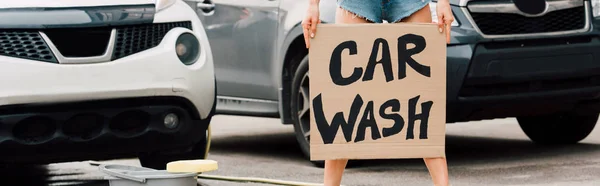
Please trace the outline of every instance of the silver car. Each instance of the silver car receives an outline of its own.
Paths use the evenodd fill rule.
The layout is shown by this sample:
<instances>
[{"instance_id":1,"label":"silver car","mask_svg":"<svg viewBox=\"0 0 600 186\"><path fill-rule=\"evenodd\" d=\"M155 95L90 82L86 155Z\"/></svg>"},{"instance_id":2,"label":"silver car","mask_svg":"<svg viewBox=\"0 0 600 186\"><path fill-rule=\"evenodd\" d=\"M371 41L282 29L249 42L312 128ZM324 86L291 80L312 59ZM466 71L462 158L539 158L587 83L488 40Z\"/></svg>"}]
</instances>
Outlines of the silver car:
<instances>
[{"instance_id":1,"label":"silver car","mask_svg":"<svg viewBox=\"0 0 600 186\"><path fill-rule=\"evenodd\" d=\"M308 4L308 0L184 0L195 9L205 27L214 56L218 99L217 112L221 114L260 116L281 118L283 124L295 124L299 142L305 155L309 155L308 134L308 103L304 96L308 97L308 79L304 79L307 68L307 55L308 51L305 47L300 24ZM323 1L321 4L324 23L334 21L335 1ZM292 81L303 86L292 86Z\"/></svg>"},{"instance_id":2,"label":"silver car","mask_svg":"<svg viewBox=\"0 0 600 186\"><path fill-rule=\"evenodd\" d=\"M516 117L525 134L534 142L548 144L573 144L583 139L594 129L600 110L600 69L600 64L596 62L600 55L600 40L596 39L600 34L600 28L591 25L600 25L600 4L587 0L552 0L538 6L546 6L550 2L552 8L536 7L532 9L523 9L512 1L450 0L456 20L452 25L452 37L447 49L447 123L510 117ZM308 158L309 152L308 58L300 23L304 17L309 0L186 0L196 11L205 27L214 56L218 98L217 113L275 117L281 118L282 124L293 124L302 151ZM321 0L321 21L326 24L335 21L336 0ZM436 20L435 1L430 4L433 20ZM323 162L313 162L321 166ZM564 63L568 60L578 62Z\"/></svg>"}]
</instances>

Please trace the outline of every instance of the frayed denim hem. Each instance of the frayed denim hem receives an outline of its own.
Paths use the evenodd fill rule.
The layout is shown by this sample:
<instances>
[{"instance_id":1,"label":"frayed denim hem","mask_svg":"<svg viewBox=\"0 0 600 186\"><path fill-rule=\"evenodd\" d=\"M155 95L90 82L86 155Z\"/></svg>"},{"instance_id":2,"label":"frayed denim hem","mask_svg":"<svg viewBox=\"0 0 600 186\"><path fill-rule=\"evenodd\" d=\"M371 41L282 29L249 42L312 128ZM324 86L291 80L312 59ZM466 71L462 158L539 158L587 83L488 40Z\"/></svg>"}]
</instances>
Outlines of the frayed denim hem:
<instances>
[{"instance_id":1,"label":"frayed denim hem","mask_svg":"<svg viewBox=\"0 0 600 186\"><path fill-rule=\"evenodd\" d=\"M409 8L406 8L411 11L402 11L402 14L392 15L386 17L389 19L391 18L393 21L388 20L388 22L393 23L398 23L402 21L403 19L408 17L427 6L430 2L430 0L425 0L420 2L422 2L423 3L413 4L411 5L415 5ZM385 10L387 11L385 12L391 12L389 11ZM395 13L397 12L393 12L391 13Z\"/></svg>"},{"instance_id":2,"label":"frayed denim hem","mask_svg":"<svg viewBox=\"0 0 600 186\"><path fill-rule=\"evenodd\" d=\"M357 18L364 19L367 21L375 23L377 23L381 22L381 20L379 21L375 21L377 20L370 19L364 16L362 16L356 13L349 10L350 9L342 5L338 5L338 7L345 11L346 16L348 14L352 14L353 18L352 16L353 19Z\"/></svg>"}]
</instances>

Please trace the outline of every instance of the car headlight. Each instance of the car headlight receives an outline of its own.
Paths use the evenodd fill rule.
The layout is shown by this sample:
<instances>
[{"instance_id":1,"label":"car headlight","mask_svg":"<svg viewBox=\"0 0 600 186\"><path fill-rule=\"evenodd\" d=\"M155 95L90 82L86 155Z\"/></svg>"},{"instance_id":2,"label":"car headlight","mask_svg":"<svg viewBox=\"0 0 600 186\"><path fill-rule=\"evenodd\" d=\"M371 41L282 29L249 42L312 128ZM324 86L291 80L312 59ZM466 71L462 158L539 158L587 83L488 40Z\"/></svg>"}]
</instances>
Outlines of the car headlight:
<instances>
[{"instance_id":1,"label":"car headlight","mask_svg":"<svg viewBox=\"0 0 600 186\"><path fill-rule=\"evenodd\" d=\"M176 53L181 62L186 65L191 65L195 63L198 59L200 55L200 43L198 39L192 34L188 33L185 33L180 35L176 42L176 46L175 44L176 49Z\"/></svg>"},{"instance_id":2,"label":"car headlight","mask_svg":"<svg viewBox=\"0 0 600 186\"><path fill-rule=\"evenodd\" d=\"M438 23L437 10L437 3L435 2L430 2L429 4L431 13L432 15L432 19L434 23ZM451 23L451 26L458 26L460 25L456 19ZM596 0L599 1L600 1L600 0ZM456 17L455 15L454 17Z\"/></svg>"},{"instance_id":3,"label":"car headlight","mask_svg":"<svg viewBox=\"0 0 600 186\"><path fill-rule=\"evenodd\" d=\"M156 12L158 12L166 8L167 8L172 5L177 1L175 0L155 0L155 4Z\"/></svg>"},{"instance_id":4,"label":"car headlight","mask_svg":"<svg viewBox=\"0 0 600 186\"><path fill-rule=\"evenodd\" d=\"M600 17L600 0L591 0L592 9L593 17L596 18Z\"/></svg>"}]
</instances>

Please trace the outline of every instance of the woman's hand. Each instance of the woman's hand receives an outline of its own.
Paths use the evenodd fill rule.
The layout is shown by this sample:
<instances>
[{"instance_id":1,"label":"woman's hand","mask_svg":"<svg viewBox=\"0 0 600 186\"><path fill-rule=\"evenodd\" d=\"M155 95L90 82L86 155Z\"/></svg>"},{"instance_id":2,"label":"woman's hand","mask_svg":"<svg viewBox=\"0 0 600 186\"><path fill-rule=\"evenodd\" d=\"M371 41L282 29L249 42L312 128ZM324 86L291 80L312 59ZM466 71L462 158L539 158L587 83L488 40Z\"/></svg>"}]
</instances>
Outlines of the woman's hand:
<instances>
[{"instance_id":1,"label":"woman's hand","mask_svg":"<svg viewBox=\"0 0 600 186\"><path fill-rule=\"evenodd\" d=\"M302 22L303 31L306 47L307 48L311 47L310 46L310 38L311 38L315 37L317 24L321 23L319 9L319 0L311 0L308 9L307 13L303 21Z\"/></svg>"},{"instance_id":2,"label":"woman's hand","mask_svg":"<svg viewBox=\"0 0 600 186\"><path fill-rule=\"evenodd\" d=\"M438 23L440 31L441 33L444 29L444 25L445 27L447 39L447 43L450 43L450 39L451 25L454 20L454 18L449 2L449 0L438 0L437 3L437 13Z\"/></svg>"}]
</instances>

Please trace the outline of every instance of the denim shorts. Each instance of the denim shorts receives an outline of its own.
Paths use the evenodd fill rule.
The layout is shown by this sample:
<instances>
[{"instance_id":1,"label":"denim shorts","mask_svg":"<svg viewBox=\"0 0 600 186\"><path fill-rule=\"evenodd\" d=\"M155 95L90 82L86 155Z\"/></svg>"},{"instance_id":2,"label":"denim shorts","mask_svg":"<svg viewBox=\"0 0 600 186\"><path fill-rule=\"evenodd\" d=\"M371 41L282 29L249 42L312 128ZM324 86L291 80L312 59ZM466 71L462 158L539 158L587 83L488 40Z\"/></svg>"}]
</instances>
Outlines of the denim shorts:
<instances>
[{"instance_id":1,"label":"denim shorts","mask_svg":"<svg viewBox=\"0 0 600 186\"><path fill-rule=\"evenodd\" d=\"M409 16L425 7L431 0L337 0L338 6L345 10L354 14L359 17L363 18L369 21L377 23L382 23L384 20L390 23L393 23L401 21L404 18Z\"/></svg>"}]
</instances>

